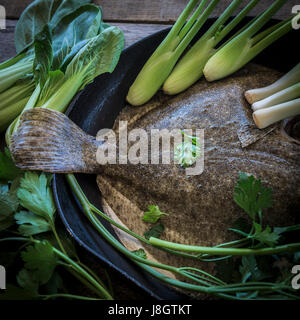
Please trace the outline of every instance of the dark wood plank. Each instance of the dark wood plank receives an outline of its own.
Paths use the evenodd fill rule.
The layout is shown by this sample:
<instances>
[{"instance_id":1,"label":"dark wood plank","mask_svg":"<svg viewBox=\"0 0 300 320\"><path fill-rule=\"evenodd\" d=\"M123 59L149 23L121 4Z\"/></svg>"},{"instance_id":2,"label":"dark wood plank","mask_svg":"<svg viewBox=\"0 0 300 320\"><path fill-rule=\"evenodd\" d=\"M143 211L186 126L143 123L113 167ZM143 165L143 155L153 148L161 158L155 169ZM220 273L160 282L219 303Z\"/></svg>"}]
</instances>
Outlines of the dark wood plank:
<instances>
[{"instance_id":1,"label":"dark wood plank","mask_svg":"<svg viewBox=\"0 0 300 320\"><path fill-rule=\"evenodd\" d=\"M161 23L173 23L188 2L188 0L110 0L94 0L94 2L102 6L103 8L105 20L123 22L138 22ZM1 0L0 4L6 8L7 18L17 19L22 12L33 0ZM284 6L275 16L276 17L282 19L291 15L292 6L299 4L299 0L288 0ZM261 0L259 4L255 7L251 15L256 15L271 4L274 0ZM218 16L227 8L231 0L221 0L213 14L213 16ZM245 0L241 8L248 4Z\"/></svg>"}]
</instances>

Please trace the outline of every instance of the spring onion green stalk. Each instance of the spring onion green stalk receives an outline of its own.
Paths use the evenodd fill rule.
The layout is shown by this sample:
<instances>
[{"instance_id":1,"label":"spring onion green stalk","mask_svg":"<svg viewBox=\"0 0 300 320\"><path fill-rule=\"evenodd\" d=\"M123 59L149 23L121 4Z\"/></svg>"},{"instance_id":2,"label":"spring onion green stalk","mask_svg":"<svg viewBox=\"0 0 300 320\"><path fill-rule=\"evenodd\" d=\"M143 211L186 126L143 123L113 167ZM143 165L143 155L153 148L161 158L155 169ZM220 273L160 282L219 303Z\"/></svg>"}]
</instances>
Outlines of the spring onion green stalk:
<instances>
[{"instance_id":1,"label":"spring onion green stalk","mask_svg":"<svg viewBox=\"0 0 300 320\"><path fill-rule=\"evenodd\" d=\"M272 84L266 87L255 89L249 90L245 92L245 97L250 104L252 104L258 101L266 98L278 92L288 88L300 82L300 63L298 63L295 67L282 77L278 80Z\"/></svg>"},{"instance_id":2,"label":"spring onion green stalk","mask_svg":"<svg viewBox=\"0 0 300 320\"><path fill-rule=\"evenodd\" d=\"M150 237L149 241L151 245L163 247L175 250L181 250L187 252L191 252L208 254L219 255L226 255L239 256L246 255L244 256L251 255L269 255L276 254L284 252L295 252L299 251L300 247L300 243L296 243L287 245L278 246L274 248L251 249L247 248L228 248L208 247L196 246L180 244L159 239L158 238Z\"/></svg>"},{"instance_id":3,"label":"spring onion green stalk","mask_svg":"<svg viewBox=\"0 0 300 320\"><path fill-rule=\"evenodd\" d=\"M300 97L300 81L299 83L292 86L288 88L278 92L262 100L256 102L252 104L252 110L255 111L261 109L266 108L290 101Z\"/></svg>"},{"instance_id":4,"label":"spring onion green stalk","mask_svg":"<svg viewBox=\"0 0 300 320\"><path fill-rule=\"evenodd\" d=\"M186 7L166 37L147 61L130 88L126 99L131 105L138 106L143 104L151 99L153 95L157 92L169 75L179 58L197 33L203 25L219 1L220 0L212 0L204 11L205 6L208 2L208 0L202 0L190 19L186 22L187 19L199 1L195 0L191 0Z\"/></svg>"},{"instance_id":5,"label":"spring onion green stalk","mask_svg":"<svg viewBox=\"0 0 300 320\"><path fill-rule=\"evenodd\" d=\"M291 19L288 19L258 34L257 33L283 5L287 0L276 0L268 9L257 18L243 31L228 42L209 59L203 70L205 76L208 81L218 80L230 75L245 65L267 47L287 33L292 30Z\"/></svg>"},{"instance_id":6,"label":"spring onion green stalk","mask_svg":"<svg viewBox=\"0 0 300 320\"><path fill-rule=\"evenodd\" d=\"M300 97L299 99L295 99L291 101L280 104L270 107L258 110L253 113L253 119L258 128L261 129L265 128L272 124L284 119L295 116L300 114Z\"/></svg>"},{"instance_id":7,"label":"spring onion green stalk","mask_svg":"<svg viewBox=\"0 0 300 320\"><path fill-rule=\"evenodd\" d=\"M183 57L178 63L166 81L163 86L163 91L167 94L173 95L182 92L193 84L202 77L204 66L211 56L216 52L215 48L219 42L223 40L226 35L234 29L237 25L260 0L253 0L229 23L225 27L225 24L243 0L234 0L211 27L193 46Z\"/></svg>"}]
</instances>

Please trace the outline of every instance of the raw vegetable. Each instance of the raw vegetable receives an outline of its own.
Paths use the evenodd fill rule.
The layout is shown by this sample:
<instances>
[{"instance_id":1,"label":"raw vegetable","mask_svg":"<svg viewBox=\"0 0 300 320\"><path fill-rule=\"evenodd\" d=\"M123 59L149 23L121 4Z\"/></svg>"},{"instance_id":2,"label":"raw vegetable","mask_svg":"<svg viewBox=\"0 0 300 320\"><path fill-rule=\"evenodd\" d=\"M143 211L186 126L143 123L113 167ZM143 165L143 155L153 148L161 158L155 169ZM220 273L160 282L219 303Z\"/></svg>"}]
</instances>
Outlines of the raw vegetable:
<instances>
[{"instance_id":1,"label":"raw vegetable","mask_svg":"<svg viewBox=\"0 0 300 320\"><path fill-rule=\"evenodd\" d=\"M163 85L163 91L167 94L173 95L181 92L189 87L202 77L205 64L209 59L218 49L216 49L217 44L223 40L226 35L234 29L238 24L258 2L258 0L253 0L229 23L225 25L232 14L243 0L236 0L231 2L231 3L223 13L209 29L193 46L183 57L178 63Z\"/></svg>"},{"instance_id":2,"label":"raw vegetable","mask_svg":"<svg viewBox=\"0 0 300 320\"><path fill-rule=\"evenodd\" d=\"M278 80L269 86L262 88L255 89L249 90L245 92L245 96L248 102L251 104L264 99L278 92L288 88L300 82L300 63L297 64L297 65L286 74Z\"/></svg>"},{"instance_id":3,"label":"raw vegetable","mask_svg":"<svg viewBox=\"0 0 300 320\"><path fill-rule=\"evenodd\" d=\"M299 114L300 114L300 98L293 100L270 107L257 110L253 113L253 119L258 128L261 129L265 128L272 124L284 119L295 116Z\"/></svg>"},{"instance_id":4,"label":"raw vegetable","mask_svg":"<svg viewBox=\"0 0 300 320\"><path fill-rule=\"evenodd\" d=\"M34 57L32 46L34 38L38 33L42 31L45 26L49 24L52 30L60 22L62 18L73 12L84 4L92 2L89 0L70 0L66 1L62 0L36 0L27 7L19 18L15 31L15 45L17 53L16 57L12 58L5 62L0 64L0 93L15 83L15 82L26 74L32 72L32 65Z\"/></svg>"},{"instance_id":5,"label":"raw vegetable","mask_svg":"<svg viewBox=\"0 0 300 320\"><path fill-rule=\"evenodd\" d=\"M97 7L94 19L94 25L88 27L90 31L84 30L84 39L73 46L68 43L73 39L73 41L80 39L77 35L80 31L74 32L68 31L68 36L62 40L62 35L56 37L52 40L51 30L47 24L40 33L36 35L34 43L35 55L33 73L36 82L36 86L34 91L22 112L34 107L44 107L54 109L61 112L64 112L76 93L82 89L99 75L106 72L112 72L117 64L122 49L124 45L124 39L123 34L118 28L109 26L108 24L101 25L101 11ZM71 29L81 27L82 14L84 18L87 11L80 12L91 6L95 11L95 6L88 5L83 8L77 9L81 11L79 12L74 13L61 20L63 24L71 19ZM9 146L11 136L18 125L18 119L15 119L6 132L6 141ZM57 43L58 41L62 50L60 55L58 51ZM52 71L55 65L60 65L60 69ZM96 33L96 35L90 38L87 37ZM53 50L53 46L57 49L55 53Z\"/></svg>"},{"instance_id":6,"label":"raw vegetable","mask_svg":"<svg viewBox=\"0 0 300 320\"><path fill-rule=\"evenodd\" d=\"M282 233L287 237L288 233L300 230L300 225L282 228L262 228L262 209L272 205L270 189L266 189L262 186L260 181L251 176L241 173L235 193L235 200L252 217L253 227L248 232L237 229L230 229L244 238L227 243L221 244L215 247L198 249L201 253L197 255L175 250L173 248L189 251L190 246L183 246L166 242L153 237L149 240L136 234L120 225L103 213L89 202L76 180L72 174L67 175L68 181L86 216L96 229L108 242L133 261L145 271L169 285L191 291L215 295L226 299L243 300L249 300L262 299L266 300L279 299L300 299L299 295L292 289L290 273L287 269L285 275L282 277L282 271L271 266L281 258L275 253L280 253L295 263L299 260L297 254L293 255L288 253L300 251L300 243L290 243L280 244ZM215 261L218 269L224 271L224 259L229 261L225 269L229 272L227 284L220 277L214 276L198 268L184 267L174 267L149 260L142 250L137 254L128 250L108 232L96 215L100 216L115 226L139 240L147 244L155 243L156 248L186 257L206 261ZM166 270L182 277L183 281L170 278L160 273L159 269ZM242 254L243 258L233 261L232 254ZM234 267L238 262L238 268L240 275L236 275ZM268 273L261 268L265 265L267 258ZM222 278L226 276L225 272L221 272ZM160 227L159 234L164 230ZM238 282L235 277L241 277ZM265 281L266 277L271 281ZM214 256L219 253L219 257ZM170 246L172 249L165 248Z\"/></svg>"},{"instance_id":7,"label":"raw vegetable","mask_svg":"<svg viewBox=\"0 0 300 320\"><path fill-rule=\"evenodd\" d=\"M64 7L65 16L56 10L56 12L60 18L57 25L52 23L46 24L41 20L28 14L27 17L28 21L27 27L32 23L31 27L33 28L30 34L25 30L21 32L18 28L15 32L15 37L25 45L29 46L25 53L21 53L17 56L0 65L0 92L8 88L14 90L12 86L19 79L27 75L27 78L33 77L33 73L37 73L40 66L35 65L36 58L35 54L37 50L36 46L38 41L37 37L48 29L48 33L51 35L52 55L51 61L45 64L49 70L55 70L59 69L64 72L68 64L83 46L84 47L90 39L100 34L108 25L101 22L102 15L100 7L90 4L73 6L76 1L69 1L64 1L63 9ZM41 4L49 3L52 1L36 1L31 6L31 10L38 11ZM15 112L9 111L12 119L16 117L22 110L25 104L20 104L15 110ZM37 51L41 54L49 54L49 48L41 48ZM0 130L4 130L11 121L6 120L2 126L0 121ZM0 99L5 98L6 92L0 93ZM12 103L15 106L19 100L15 99ZM36 32L43 26L42 31L39 33ZM30 40L31 38L36 40L35 44ZM32 38L32 33L36 35ZM45 78L47 75L44 70ZM19 85L17 90L21 89ZM24 18L25 24L27 20Z\"/></svg>"},{"instance_id":8,"label":"raw vegetable","mask_svg":"<svg viewBox=\"0 0 300 320\"><path fill-rule=\"evenodd\" d=\"M27 10L20 19L20 28L16 29L17 48L18 56L0 65L0 69L5 73L5 69L13 66L29 55L31 60L30 74L26 77L27 81L15 83L19 86L19 97L13 97L8 105L4 104L2 109L6 112L4 121L7 121L9 112L15 112L14 103L18 103L23 94L22 108L26 102L25 109L33 108L37 105L46 107L51 106L63 112L75 94L100 74L106 72L112 72L117 63L124 44L123 34L119 29L102 22L101 8L93 5L81 5L91 1L82 1L70 0L60 1L36 0ZM0 158L0 179L4 179L6 184L0 188L4 195L0 196L1 208L6 210L0 210L0 227L3 232L9 232L15 225L15 221L19 226L18 231L12 231L25 237L0 237L0 244L9 241L22 241L22 247L26 246L21 255L24 262L24 268L19 272L16 282L18 286L9 284L5 293L1 295L0 299L47 299L62 298L88 300L103 299L112 299L112 294L95 274L86 266L80 262L74 250L70 253L64 242L59 236L54 223L53 202L49 185L51 178L45 175L27 172L21 180L22 185L18 187L20 171L12 165L11 157L7 151ZM96 298L70 294L57 282L62 282L57 270L58 265L63 267L96 294ZM16 118L6 133L8 145L11 135L19 124ZM15 91L17 87L11 87L1 94L8 96ZM30 82L31 95L26 96ZM21 72L15 79L22 77ZM11 185L9 179L15 179ZM38 238L32 237L38 234Z\"/></svg>"},{"instance_id":9,"label":"raw vegetable","mask_svg":"<svg viewBox=\"0 0 300 320\"><path fill-rule=\"evenodd\" d=\"M275 25L260 33L258 33L261 29L282 6L287 0L276 0L267 10L258 17L254 19L250 25L228 42L209 59L203 70L205 77L208 81L212 81L224 78L224 77L228 76L238 70L251 60L267 47L287 33L292 30L291 19L288 19Z\"/></svg>"},{"instance_id":10,"label":"raw vegetable","mask_svg":"<svg viewBox=\"0 0 300 320\"><path fill-rule=\"evenodd\" d=\"M14 120L23 109L28 101L35 87L34 82L31 77L28 77L17 81L14 86L11 87L0 94L0 131L5 130L10 123Z\"/></svg>"},{"instance_id":11,"label":"raw vegetable","mask_svg":"<svg viewBox=\"0 0 300 320\"><path fill-rule=\"evenodd\" d=\"M146 63L131 86L126 99L131 104L135 106L141 105L147 102L157 92L169 75L179 58L197 33L203 25L219 1L220 0L212 0L204 11L205 6L208 2L208 0L202 0L190 19L186 22L187 19L199 1L195 0L191 0L186 7L166 37L151 56Z\"/></svg>"},{"instance_id":12,"label":"raw vegetable","mask_svg":"<svg viewBox=\"0 0 300 320\"><path fill-rule=\"evenodd\" d=\"M290 101L300 97L300 81L299 83L292 86L288 88L278 92L262 100L256 102L252 104L252 110L255 111L261 109L267 108L275 105Z\"/></svg>"},{"instance_id":13,"label":"raw vegetable","mask_svg":"<svg viewBox=\"0 0 300 320\"><path fill-rule=\"evenodd\" d=\"M14 255L10 262L1 260L7 267L20 268L17 263L18 257L22 258L23 266L19 271L14 282L9 282L5 291L0 293L0 300L7 299L40 299L44 300L60 298L87 300L112 299L111 294L104 284L79 260L71 240L62 235L55 225L55 208L50 185L52 175L40 174L29 172L24 173L15 167L7 150L0 154L0 169L1 174L0 195L0 246L9 241L19 241L23 244ZM68 293L63 286L63 279L60 275L59 266L63 268L93 292L95 296L79 296ZM1 247L1 252L8 256L7 250ZM7 237L10 231L14 232L14 237Z\"/></svg>"}]
</instances>

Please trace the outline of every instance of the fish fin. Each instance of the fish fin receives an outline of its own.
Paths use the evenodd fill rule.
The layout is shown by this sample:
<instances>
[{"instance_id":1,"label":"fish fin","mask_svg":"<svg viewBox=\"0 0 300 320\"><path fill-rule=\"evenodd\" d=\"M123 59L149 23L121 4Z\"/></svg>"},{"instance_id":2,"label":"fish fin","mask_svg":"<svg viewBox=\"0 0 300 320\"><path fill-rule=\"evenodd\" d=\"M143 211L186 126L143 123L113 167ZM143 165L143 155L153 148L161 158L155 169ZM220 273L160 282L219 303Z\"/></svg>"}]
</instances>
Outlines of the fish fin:
<instances>
[{"instance_id":1,"label":"fish fin","mask_svg":"<svg viewBox=\"0 0 300 320\"><path fill-rule=\"evenodd\" d=\"M99 165L96 161L97 142L95 138L88 135L83 131L65 115L57 111L44 108L34 108L25 112L21 116L18 129L12 138L10 149L15 164L20 168L26 170L42 171L54 173L68 173L77 172L94 173L98 172Z\"/></svg>"}]
</instances>

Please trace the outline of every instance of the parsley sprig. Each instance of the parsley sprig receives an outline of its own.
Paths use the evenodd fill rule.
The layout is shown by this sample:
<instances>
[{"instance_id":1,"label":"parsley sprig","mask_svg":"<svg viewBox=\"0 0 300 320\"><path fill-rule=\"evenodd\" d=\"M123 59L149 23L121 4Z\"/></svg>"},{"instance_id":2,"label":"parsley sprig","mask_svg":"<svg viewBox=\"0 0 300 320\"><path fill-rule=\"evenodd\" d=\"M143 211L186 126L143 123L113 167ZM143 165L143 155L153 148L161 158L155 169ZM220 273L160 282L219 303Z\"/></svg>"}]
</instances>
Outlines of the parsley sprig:
<instances>
[{"instance_id":1,"label":"parsley sprig","mask_svg":"<svg viewBox=\"0 0 300 320\"><path fill-rule=\"evenodd\" d=\"M0 262L6 266L17 263L19 255L24 265L17 274L15 283L9 283L6 290L0 293L0 299L45 299L62 298L87 300L104 299L112 299L111 293L95 274L79 260L75 248L68 237L60 235L55 223L55 214L56 210L51 189L51 182L52 176L42 173L24 172L16 168L7 149L0 155L0 245L9 241L19 241L23 243L20 249L15 253L5 253L13 258L7 263ZM96 296L80 296L68 293L64 286L60 273L61 267L68 271L91 290Z\"/></svg>"}]
</instances>

